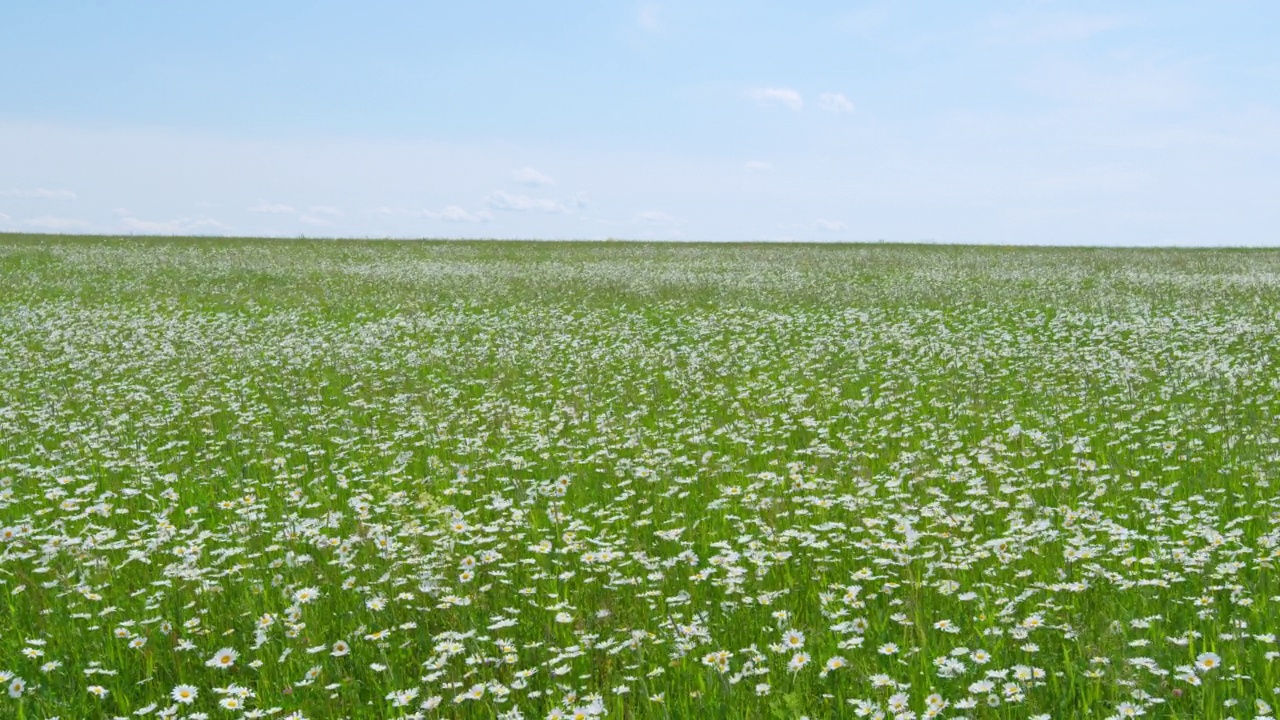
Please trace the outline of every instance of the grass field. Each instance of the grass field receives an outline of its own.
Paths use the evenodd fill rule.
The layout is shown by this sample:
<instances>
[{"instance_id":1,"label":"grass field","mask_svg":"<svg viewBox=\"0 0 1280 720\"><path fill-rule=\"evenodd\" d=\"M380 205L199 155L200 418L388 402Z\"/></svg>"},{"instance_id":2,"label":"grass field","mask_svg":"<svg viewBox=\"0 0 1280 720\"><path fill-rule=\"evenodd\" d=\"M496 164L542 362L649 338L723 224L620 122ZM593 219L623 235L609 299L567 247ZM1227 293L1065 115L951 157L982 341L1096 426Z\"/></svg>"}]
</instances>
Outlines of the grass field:
<instances>
[{"instance_id":1,"label":"grass field","mask_svg":"<svg viewBox=\"0 0 1280 720\"><path fill-rule=\"evenodd\" d=\"M1280 251L124 239L0 236L0 678L0 718L383 718L878 718L1268 717L1280 702L1280 369Z\"/></svg>"}]
</instances>

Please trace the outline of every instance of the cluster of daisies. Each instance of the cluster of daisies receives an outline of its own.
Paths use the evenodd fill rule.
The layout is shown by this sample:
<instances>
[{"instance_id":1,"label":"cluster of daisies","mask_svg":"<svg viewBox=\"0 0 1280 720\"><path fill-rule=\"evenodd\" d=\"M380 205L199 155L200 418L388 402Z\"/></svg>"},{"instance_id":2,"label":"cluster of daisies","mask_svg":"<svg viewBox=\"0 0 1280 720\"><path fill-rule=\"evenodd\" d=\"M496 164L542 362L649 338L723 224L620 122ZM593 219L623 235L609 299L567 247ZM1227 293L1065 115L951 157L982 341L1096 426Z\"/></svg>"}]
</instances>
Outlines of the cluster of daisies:
<instances>
[{"instance_id":1,"label":"cluster of daisies","mask_svg":"<svg viewBox=\"0 0 1280 720\"><path fill-rule=\"evenodd\" d=\"M889 248L422 245L70 241L37 244L0 240L0 526L1 718L333 718L864 717L868 718L1271 717L1280 692L1276 563L1280 561L1280 387L1280 259L1269 254L972 250Z\"/></svg>"}]
</instances>

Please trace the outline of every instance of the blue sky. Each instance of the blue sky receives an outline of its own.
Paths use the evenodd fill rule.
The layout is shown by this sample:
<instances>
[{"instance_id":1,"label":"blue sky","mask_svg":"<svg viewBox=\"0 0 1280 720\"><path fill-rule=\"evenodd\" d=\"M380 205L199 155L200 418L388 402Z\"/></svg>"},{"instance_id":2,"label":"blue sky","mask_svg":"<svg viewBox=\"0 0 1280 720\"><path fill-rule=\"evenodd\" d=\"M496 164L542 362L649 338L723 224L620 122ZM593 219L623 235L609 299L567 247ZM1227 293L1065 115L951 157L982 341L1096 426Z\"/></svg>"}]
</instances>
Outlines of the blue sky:
<instances>
[{"instance_id":1,"label":"blue sky","mask_svg":"<svg viewBox=\"0 0 1280 720\"><path fill-rule=\"evenodd\" d=\"M11 2L0 3L0 231L341 236L975 242L1089 244L1280 245L1280 5L1272 2L747 2L380 2Z\"/></svg>"}]
</instances>

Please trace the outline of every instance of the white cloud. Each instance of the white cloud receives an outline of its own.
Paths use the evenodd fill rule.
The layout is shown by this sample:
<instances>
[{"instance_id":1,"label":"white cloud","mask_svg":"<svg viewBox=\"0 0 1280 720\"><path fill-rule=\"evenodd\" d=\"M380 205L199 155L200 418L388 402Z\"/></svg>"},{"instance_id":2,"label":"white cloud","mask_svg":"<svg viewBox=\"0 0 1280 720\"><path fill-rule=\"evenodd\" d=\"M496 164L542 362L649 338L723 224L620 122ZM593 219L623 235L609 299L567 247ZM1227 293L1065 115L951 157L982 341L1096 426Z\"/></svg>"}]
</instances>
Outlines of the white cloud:
<instances>
[{"instance_id":1,"label":"white cloud","mask_svg":"<svg viewBox=\"0 0 1280 720\"><path fill-rule=\"evenodd\" d=\"M746 161L743 166L744 169L750 171L763 171L772 169L772 164L764 161Z\"/></svg>"},{"instance_id":2,"label":"white cloud","mask_svg":"<svg viewBox=\"0 0 1280 720\"><path fill-rule=\"evenodd\" d=\"M265 214L294 214L297 212L294 207L284 204L274 204L263 202L246 209L250 212Z\"/></svg>"},{"instance_id":3,"label":"white cloud","mask_svg":"<svg viewBox=\"0 0 1280 720\"><path fill-rule=\"evenodd\" d=\"M205 217L182 218L166 221L153 221L127 216L121 218L120 226L124 231L147 234L176 235L213 235L226 234L231 228L213 219Z\"/></svg>"},{"instance_id":4,"label":"white cloud","mask_svg":"<svg viewBox=\"0 0 1280 720\"><path fill-rule=\"evenodd\" d=\"M644 211L636 214L632 222L653 225L673 225L679 222L676 218L666 213L659 211Z\"/></svg>"},{"instance_id":5,"label":"white cloud","mask_svg":"<svg viewBox=\"0 0 1280 720\"><path fill-rule=\"evenodd\" d=\"M493 214L486 210L472 212L456 205L449 205L440 210L409 210L401 208L384 206L375 209L374 212L385 217L398 217L425 218L433 220L457 223L476 223L487 222L493 219Z\"/></svg>"},{"instance_id":6,"label":"white cloud","mask_svg":"<svg viewBox=\"0 0 1280 720\"><path fill-rule=\"evenodd\" d=\"M818 219L814 221L814 226L821 230L828 231L840 231L846 229L845 223L841 221L836 221L824 219Z\"/></svg>"},{"instance_id":7,"label":"white cloud","mask_svg":"<svg viewBox=\"0 0 1280 720\"><path fill-rule=\"evenodd\" d=\"M12 218L6 214L0 213L0 224L8 225L12 224Z\"/></svg>"},{"instance_id":8,"label":"white cloud","mask_svg":"<svg viewBox=\"0 0 1280 720\"><path fill-rule=\"evenodd\" d=\"M42 188L33 188L31 189L16 189L0 190L0 196L27 199L65 200L69 201L77 199L77 193L68 190L60 189L53 190Z\"/></svg>"},{"instance_id":9,"label":"white cloud","mask_svg":"<svg viewBox=\"0 0 1280 720\"><path fill-rule=\"evenodd\" d=\"M803 106L803 99L800 93L793 89L784 87L780 88L766 87L749 89L746 93L747 97L763 105L777 103L784 105L794 111L800 111Z\"/></svg>"},{"instance_id":10,"label":"white cloud","mask_svg":"<svg viewBox=\"0 0 1280 720\"><path fill-rule=\"evenodd\" d=\"M435 220L440 220L448 222L463 222L467 223L486 222L492 218L491 214L486 211L481 211L477 213L472 213L457 205L450 205L439 211L422 211L422 216Z\"/></svg>"},{"instance_id":11,"label":"white cloud","mask_svg":"<svg viewBox=\"0 0 1280 720\"><path fill-rule=\"evenodd\" d=\"M250 212L260 214L289 215L296 215L296 219L301 223L308 225L325 227L333 225L333 219L344 215L338 207L323 205L311 206L305 210L299 210L289 204L271 203L261 201L257 204L246 209Z\"/></svg>"},{"instance_id":12,"label":"white cloud","mask_svg":"<svg viewBox=\"0 0 1280 720\"><path fill-rule=\"evenodd\" d=\"M554 200L538 198L533 198L523 195L511 194L498 190L490 194L486 201L488 206L498 210L524 212L566 213L568 209L560 202Z\"/></svg>"},{"instance_id":13,"label":"white cloud","mask_svg":"<svg viewBox=\"0 0 1280 720\"><path fill-rule=\"evenodd\" d=\"M528 186L548 186L556 184L554 179L543 173L531 167L525 167L520 169L512 171L511 175L514 180L519 183Z\"/></svg>"},{"instance_id":14,"label":"white cloud","mask_svg":"<svg viewBox=\"0 0 1280 720\"><path fill-rule=\"evenodd\" d=\"M51 216L41 216L25 220L22 224L31 227L44 230L61 231L81 229L85 229L91 226L91 223L80 219Z\"/></svg>"},{"instance_id":15,"label":"white cloud","mask_svg":"<svg viewBox=\"0 0 1280 720\"><path fill-rule=\"evenodd\" d=\"M831 112L842 113L850 113L854 111L854 105L846 96L841 93L835 93L830 92L819 95L818 107Z\"/></svg>"}]
</instances>

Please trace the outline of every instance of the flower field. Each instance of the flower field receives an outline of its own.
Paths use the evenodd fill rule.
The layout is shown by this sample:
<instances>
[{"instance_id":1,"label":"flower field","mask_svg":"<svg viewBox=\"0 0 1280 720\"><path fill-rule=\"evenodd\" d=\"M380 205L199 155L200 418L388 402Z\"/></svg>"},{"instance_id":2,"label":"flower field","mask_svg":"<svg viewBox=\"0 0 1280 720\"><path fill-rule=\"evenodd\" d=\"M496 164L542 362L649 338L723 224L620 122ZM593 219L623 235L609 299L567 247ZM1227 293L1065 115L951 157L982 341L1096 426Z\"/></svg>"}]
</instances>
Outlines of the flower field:
<instances>
[{"instance_id":1,"label":"flower field","mask_svg":"<svg viewBox=\"0 0 1280 720\"><path fill-rule=\"evenodd\" d=\"M0 718L43 718L887 718L1270 717L1280 698L1280 252L931 247L109 239L0 236L0 680Z\"/></svg>"}]
</instances>

